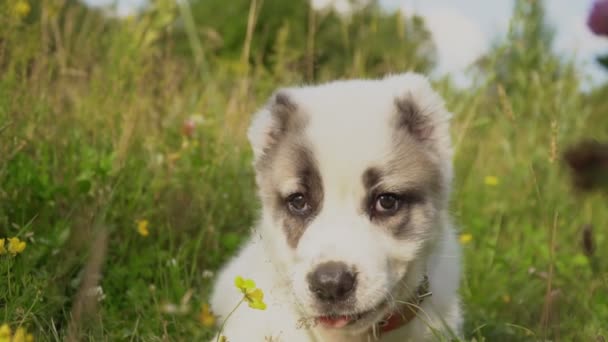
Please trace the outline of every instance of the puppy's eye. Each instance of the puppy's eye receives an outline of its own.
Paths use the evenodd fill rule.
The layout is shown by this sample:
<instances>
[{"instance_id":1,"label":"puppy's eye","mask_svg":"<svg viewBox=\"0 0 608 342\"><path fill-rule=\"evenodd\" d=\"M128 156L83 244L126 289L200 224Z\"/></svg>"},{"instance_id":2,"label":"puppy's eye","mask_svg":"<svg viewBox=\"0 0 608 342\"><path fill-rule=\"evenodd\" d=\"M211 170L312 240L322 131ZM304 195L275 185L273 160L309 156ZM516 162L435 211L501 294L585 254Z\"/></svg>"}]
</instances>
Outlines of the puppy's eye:
<instances>
[{"instance_id":1,"label":"puppy's eye","mask_svg":"<svg viewBox=\"0 0 608 342\"><path fill-rule=\"evenodd\" d=\"M287 199L287 205L289 210L293 213L299 215L303 215L307 214L310 209L311 208L305 195L301 193L297 193L290 195Z\"/></svg>"},{"instance_id":2,"label":"puppy's eye","mask_svg":"<svg viewBox=\"0 0 608 342\"><path fill-rule=\"evenodd\" d=\"M374 211L378 213L387 214L391 214L395 212L399 209L401 203L400 199L397 195L390 193L386 193L378 196L376 199L374 206Z\"/></svg>"}]
</instances>

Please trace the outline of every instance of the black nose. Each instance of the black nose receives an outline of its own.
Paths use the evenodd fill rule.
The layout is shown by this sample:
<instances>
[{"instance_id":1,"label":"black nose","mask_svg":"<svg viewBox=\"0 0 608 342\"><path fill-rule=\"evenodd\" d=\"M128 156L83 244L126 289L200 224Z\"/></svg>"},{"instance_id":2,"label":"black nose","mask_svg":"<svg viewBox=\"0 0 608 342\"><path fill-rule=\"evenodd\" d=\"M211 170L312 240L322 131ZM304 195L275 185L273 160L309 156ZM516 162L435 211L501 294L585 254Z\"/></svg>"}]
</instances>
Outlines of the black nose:
<instances>
[{"instance_id":1,"label":"black nose","mask_svg":"<svg viewBox=\"0 0 608 342\"><path fill-rule=\"evenodd\" d=\"M343 301L349 297L354 292L356 280L356 274L349 270L346 264L339 262L326 262L326 263L319 265L316 270L308 275L309 288L319 300L330 302L336 302Z\"/></svg>"}]
</instances>

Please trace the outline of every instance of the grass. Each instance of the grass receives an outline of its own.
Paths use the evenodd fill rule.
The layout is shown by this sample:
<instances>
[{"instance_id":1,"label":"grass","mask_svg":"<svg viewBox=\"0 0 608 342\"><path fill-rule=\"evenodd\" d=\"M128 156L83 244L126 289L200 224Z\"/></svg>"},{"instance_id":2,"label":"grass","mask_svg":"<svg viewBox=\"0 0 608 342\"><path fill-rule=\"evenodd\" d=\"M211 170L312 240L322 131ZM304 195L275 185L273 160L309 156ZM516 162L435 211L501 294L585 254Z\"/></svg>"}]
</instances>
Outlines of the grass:
<instances>
[{"instance_id":1,"label":"grass","mask_svg":"<svg viewBox=\"0 0 608 342\"><path fill-rule=\"evenodd\" d=\"M256 62L244 68L241 61L211 60L190 26L190 37L196 53L193 64L171 54L171 40L162 40L165 18L157 14L124 21L109 21L76 5L58 14L44 5L29 17L2 16L0 43L0 237L18 237L28 244L19 256L0 255L0 321L26 328L39 340L207 340L213 333L198 320L209 291L213 272L226 260L246 237L257 211L250 152L244 136L250 114L279 86L298 82L302 77L276 67L272 74ZM452 210L462 233L473 237L465 246L465 272L461 291L466 313L466 339L494 341L535 340L591 340L608 335L608 248L606 198L602 193L585 195L573 191L560 155L566 147L582 138L608 139L608 121L606 96L580 93L581 75L565 63L543 63L532 65L512 64L512 80L508 85L490 68L476 87L460 91L446 79L435 82L454 114L453 135L456 148L456 176ZM581 246L583 226L592 224L596 249L592 254ZM136 221L149 220L149 236L138 235ZM532 53L512 42L506 41L505 50ZM498 50L488 62L496 67L505 55ZM188 13L186 8L172 8L174 15ZM486 185L487 176L496 177L497 185ZM104 296L87 289L100 286ZM360 69L354 76L371 76ZM7 2L0 5L9 14Z\"/></svg>"}]
</instances>

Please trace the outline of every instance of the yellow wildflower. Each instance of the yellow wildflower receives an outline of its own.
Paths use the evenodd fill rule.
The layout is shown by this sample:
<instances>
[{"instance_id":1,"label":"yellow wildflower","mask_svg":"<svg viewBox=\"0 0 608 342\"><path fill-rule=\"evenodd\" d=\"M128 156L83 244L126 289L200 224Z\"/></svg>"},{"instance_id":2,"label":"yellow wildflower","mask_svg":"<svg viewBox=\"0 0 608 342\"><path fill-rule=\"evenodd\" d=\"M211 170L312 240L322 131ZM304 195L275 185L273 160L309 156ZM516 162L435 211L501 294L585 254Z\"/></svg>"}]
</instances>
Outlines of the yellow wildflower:
<instances>
[{"instance_id":1,"label":"yellow wildflower","mask_svg":"<svg viewBox=\"0 0 608 342\"><path fill-rule=\"evenodd\" d=\"M16 237L12 237L14 238L9 238L9 242L8 251L13 255L15 255L21 253L26 247L26 242L22 241L21 241Z\"/></svg>"},{"instance_id":2,"label":"yellow wildflower","mask_svg":"<svg viewBox=\"0 0 608 342\"><path fill-rule=\"evenodd\" d=\"M511 298L508 294L504 294L502 297L504 303L508 303L507 304L511 302Z\"/></svg>"},{"instance_id":3,"label":"yellow wildflower","mask_svg":"<svg viewBox=\"0 0 608 342\"><path fill-rule=\"evenodd\" d=\"M25 342L25 338L26 334L24 329L22 328L17 328L13 336L12 342Z\"/></svg>"},{"instance_id":4,"label":"yellow wildflower","mask_svg":"<svg viewBox=\"0 0 608 342\"><path fill-rule=\"evenodd\" d=\"M486 176L484 179L484 184L488 186L497 186L499 183L499 179L495 176Z\"/></svg>"},{"instance_id":5,"label":"yellow wildflower","mask_svg":"<svg viewBox=\"0 0 608 342\"><path fill-rule=\"evenodd\" d=\"M145 237L149 235L149 232L148 227L149 223L148 220L142 219L144 220L138 220L137 223L137 231L141 236Z\"/></svg>"},{"instance_id":6,"label":"yellow wildflower","mask_svg":"<svg viewBox=\"0 0 608 342\"><path fill-rule=\"evenodd\" d=\"M34 342L34 338L32 334L26 332L26 330L20 327L16 329L13 336L10 328L7 324L3 324L0 328L0 342Z\"/></svg>"},{"instance_id":7,"label":"yellow wildflower","mask_svg":"<svg viewBox=\"0 0 608 342\"><path fill-rule=\"evenodd\" d=\"M204 304L203 303L201 312L199 317L200 321L203 325L204 326L209 327L213 327L215 324L215 317L208 304Z\"/></svg>"},{"instance_id":8,"label":"yellow wildflower","mask_svg":"<svg viewBox=\"0 0 608 342\"><path fill-rule=\"evenodd\" d=\"M16 17L21 18L25 17L29 14L31 10L31 6L30 5L27 1L23 0L19 0L14 4L13 11Z\"/></svg>"},{"instance_id":9,"label":"yellow wildflower","mask_svg":"<svg viewBox=\"0 0 608 342\"><path fill-rule=\"evenodd\" d=\"M1 341L6 338L10 337L11 333L11 330L8 324L5 323L0 326L0 341Z\"/></svg>"},{"instance_id":10,"label":"yellow wildflower","mask_svg":"<svg viewBox=\"0 0 608 342\"><path fill-rule=\"evenodd\" d=\"M5 254L7 252L5 246L5 239L3 238L1 239L0 240L0 255ZM1 338L1 334L0 336Z\"/></svg>"},{"instance_id":11,"label":"yellow wildflower","mask_svg":"<svg viewBox=\"0 0 608 342\"><path fill-rule=\"evenodd\" d=\"M266 310L266 305L263 300L264 294L262 290L256 287L256 285L254 281L250 279L244 279L238 275L234 282L235 286L244 294L244 298L248 303L249 307L260 310Z\"/></svg>"},{"instance_id":12,"label":"yellow wildflower","mask_svg":"<svg viewBox=\"0 0 608 342\"><path fill-rule=\"evenodd\" d=\"M465 244L467 244L471 242L473 238L472 234L464 233L466 234L461 234L459 238L460 243L464 245Z\"/></svg>"}]
</instances>

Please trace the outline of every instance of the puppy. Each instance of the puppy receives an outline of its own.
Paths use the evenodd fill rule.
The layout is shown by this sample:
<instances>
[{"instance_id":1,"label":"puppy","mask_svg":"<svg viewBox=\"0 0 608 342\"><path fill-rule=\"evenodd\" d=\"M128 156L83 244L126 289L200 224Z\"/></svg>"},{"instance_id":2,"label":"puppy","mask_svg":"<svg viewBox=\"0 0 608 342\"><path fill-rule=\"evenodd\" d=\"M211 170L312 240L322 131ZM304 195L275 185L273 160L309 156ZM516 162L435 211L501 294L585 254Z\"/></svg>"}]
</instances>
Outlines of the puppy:
<instances>
[{"instance_id":1,"label":"puppy","mask_svg":"<svg viewBox=\"0 0 608 342\"><path fill-rule=\"evenodd\" d=\"M460 271L460 252L448 211L452 174L452 151L449 130L450 114L425 77L411 72L378 80L337 81L321 85L279 89L255 116L248 133L254 154L254 164L262 211L251 238L237 255L220 272L211 299L211 307L222 322L243 296L232 285L237 275L254 279L265 294L267 309L261 312L242 305L231 315L222 333L231 342L254 341L423 341L459 337L461 316L458 294Z\"/></svg>"}]
</instances>

